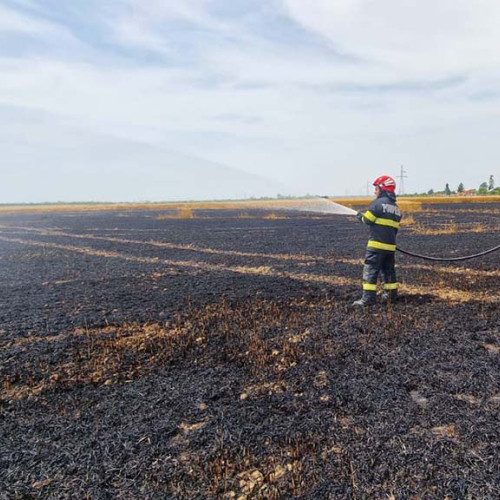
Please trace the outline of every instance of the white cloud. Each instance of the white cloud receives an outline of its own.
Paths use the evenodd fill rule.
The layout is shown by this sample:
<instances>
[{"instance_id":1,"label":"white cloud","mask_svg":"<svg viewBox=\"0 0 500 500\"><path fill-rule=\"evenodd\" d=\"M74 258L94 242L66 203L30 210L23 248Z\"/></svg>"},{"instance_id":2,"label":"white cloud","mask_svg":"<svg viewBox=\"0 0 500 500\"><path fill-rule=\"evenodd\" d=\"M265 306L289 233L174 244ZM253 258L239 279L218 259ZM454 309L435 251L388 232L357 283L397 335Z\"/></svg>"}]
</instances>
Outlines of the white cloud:
<instances>
[{"instance_id":1,"label":"white cloud","mask_svg":"<svg viewBox=\"0 0 500 500\"><path fill-rule=\"evenodd\" d=\"M52 37L56 36L61 37L68 37L69 33L67 29L50 22L36 18L23 14L16 10L0 5L0 33L10 34L15 33L20 33L28 35L35 35L45 37Z\"/></svg>"},{"instance_id":2,"label":"white cloud","mask_svg":"<svg viewBox=\"0 0 500 500\"><path fill-rule=\"evenodd\" d=\"M124 0L123 5L127 7L117 19L110 19L109 26L115 40L123 44L141 47L154 52L163 52L172 53L169 49L169 41L171 37L171 27L168 23L177 22L182 22L208 30L225 33L236 32L231 26L219 21L208 13L207 9L209 4L208 0L184 0L180 2L166 2L159 0L142 1L138 0Z\"/></svg>"},{"instance_id":3,"label":"white cloud","mask_svg":"<svg viewBox=\"0 0 500 500\"><path fill-rule=\"evenodd\" d=\"M500 74L499 56L485 57L489 44L499 43L491 27L500 9L481 1L484 12L459 1L456 10L442 3L404 1L408 14L395 1L283 1L292 19L261 18L279 32L280 24L297 22L311 33L310 39L301 31L300 44L283 25L277 41L259 32L259 23L217 14L211 7L224 3L201 1L174 2L125 0L107 6L108 17L99 17L102 40L119 44L102 57L85 56L68 44L66 54L51 57L49 53L0 58L0 106L11 108L10 117L0 114L0 138L18 145L12 162L21 166L23 145L32 151L49 149L81 147L84 138L90 152L96 137L145 143L154 148L168 148L188 155L289 181L297 192L342 193L344 189L364 189L365 177L411 160L429 176L413 176L414 189L428 189L430 181L440 184L449 173L443 166L446 160L463 169L474 156L485 163L496 147L499 112L491 103L500 98L497 91ZM36 33L43 41L71 31L71 21L59 25L7 10L17 33ZM151 62L133 52L137 47L157 54ZM38 115L44 126L30 123ZM137 165L132 161L125 167L132 171ZM260 11L251 15L266 16L270 12ZM423 21L439 14L440 20ZM27 118L22 111L36 112Z\"/></svg>"},{"instance_id":4,"label":"white cloud","mask_svg":"<svg viewBox=\"0 0 500 500\"><path fill-rule=\"evenodd\" d=\"M377 62L385 68L405 71L408 75L425 76L490 67L498 67L500 56L498 49L500 45L500 4L489 0L457 0L450 2L427 0L312 0L305 2L298 0L283 0L290 14L297 22L312 32L325 38L341 51Z\"/></svg>"},{"instance_id":5,"label":"white cloud","mask_svg":"<svg viewBox=\"0 0 500 500\"><path fill-rule=\"evenodd\" d=\"M293 75L281 76L279 86L242 89L227 87L208 89L189 84L197 74L192 70L167 69L97 68L87 64L39 60L28 63L7 61L0 63L0 104L36 109L46 114L46 135L53 129L58 131L49 136L40 135L40 128L30 135L30 144L70 145L79 138L77 132L60 135L61 123L70 129L81 128L104 136L109 135L169 148L278 179L287 180L299 191L317 192L338 183L339 168L357 168L359 173L368 166L398 164L411 149L413 158L420 155L415 144L432 141L434 151L438 150L440 142L433 139L448 129L456 129L458 123L474 120L479 131L495 122L498 112L487 102L463 102L463 89L447 94L447 99L421 94L406 94L382 93L375 101L370 93L335 92L331 93L301 86L284 84ZM308 71L307 62L296 59L296 69L299 73ZM18 128L15 137L22 141L27 129L26 124ZM214 118L222 114L239 118L221 120ZM461 131L461 149L467 146ZM344 181L353 190L353 179ZM255 78L263 77L265 73L255 73ZM317 81L325 77L318 72ZM452 139L446 139L447 148Z\"/></svg>"},{"instance_id":6,"label":"white cloud","mask_svg":"<svg viewBox=\"0 0 500 500\"><path fill-rule=\"evenodd\" d=\"M134 14L150 20L162 21L171 20L183 20L200 24L205 24L209 23L211 18L207 14L207 8L210 3L206 0L185 0L182 2L165 2L161 0L148 0L147 2L138 0L125 0L125 4L132 10Z\"/></svg>"}]
</instances>

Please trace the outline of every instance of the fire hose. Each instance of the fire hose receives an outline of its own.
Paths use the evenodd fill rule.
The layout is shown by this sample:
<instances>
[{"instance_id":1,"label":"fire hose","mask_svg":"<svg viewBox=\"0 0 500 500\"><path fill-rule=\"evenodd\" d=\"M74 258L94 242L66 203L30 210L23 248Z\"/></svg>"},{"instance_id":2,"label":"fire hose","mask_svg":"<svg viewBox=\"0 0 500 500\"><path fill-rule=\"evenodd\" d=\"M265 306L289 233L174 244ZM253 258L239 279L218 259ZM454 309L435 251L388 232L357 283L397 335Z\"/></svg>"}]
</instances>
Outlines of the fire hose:
<instances>
[{"instance_id":1,"label":"fire hose","mask_svg":"<svg viewBox=\"0 0 500 500\"><path fill-rule=\"evenodd\" d=\"M476 254L458 257L436 257L418 254L413 252L411 252L399 247L396 248L396 250L404 254L414 257L426 260L433 261L454 262L459 261L463 261L483 256L498 250L500 249L500 244L494 247ZM358 218L362 217L361 211L356 213Z\"/></svg>"},{"instance_id":2,"label":"fire hose","mask_svg":"<svg viewBox=\"0 0 500 500\"><path fill-rule=\"evenodd\" d=\"M479 257L491 253L500 249L500 245L496 246L485 251L479 253L466 256L456 257L446 257L448 258L440 257L435 257L423 255L411 252L403 249L397 246L397 251L410 256L426 260L435 261L462 261Z\"/></svg>"},{"instance_id":3,"label":"fire hose","mask_svg":"<svg viewBox=\"0 0 500 500\"><path fill-rule=\"evenodd\" d=\"M303 200L301 204L288 205L282 208L289 210L295 210L309 212L327 213L341 215L339 214L356 215L359 220L362 215L362 213L351 208L332 201L326 197L315 199L311 199ZM500 244L494 247L476 254L458 257L436 257L418 254L404 249L398 246L396 250L404 254L414 257L426 260L433 261L452 262L463 261L483 256L498 250L500 249Z\"/></svg>"}]
</instances>

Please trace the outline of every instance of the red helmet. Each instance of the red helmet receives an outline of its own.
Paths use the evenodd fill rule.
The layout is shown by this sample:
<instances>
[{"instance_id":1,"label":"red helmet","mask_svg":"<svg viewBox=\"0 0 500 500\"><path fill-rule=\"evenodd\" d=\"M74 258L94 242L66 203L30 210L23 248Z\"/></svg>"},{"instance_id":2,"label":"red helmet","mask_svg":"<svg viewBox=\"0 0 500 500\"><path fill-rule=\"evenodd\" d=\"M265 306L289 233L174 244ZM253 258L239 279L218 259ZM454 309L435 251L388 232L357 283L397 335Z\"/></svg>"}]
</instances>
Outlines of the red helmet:
<instances>
[{"instance_id":1,"label":"red helmet","mask_svg":"<svg viewBox=\"0 0 500 500\"><path fill-rule=\"evenodd\" d=\"M374 186L378 186L380 189L394 193L395 192L396 184L395 180L391 177L386 175L381 175L383 176L378 177L373 183Z\"/></svg>"}]
</instances>

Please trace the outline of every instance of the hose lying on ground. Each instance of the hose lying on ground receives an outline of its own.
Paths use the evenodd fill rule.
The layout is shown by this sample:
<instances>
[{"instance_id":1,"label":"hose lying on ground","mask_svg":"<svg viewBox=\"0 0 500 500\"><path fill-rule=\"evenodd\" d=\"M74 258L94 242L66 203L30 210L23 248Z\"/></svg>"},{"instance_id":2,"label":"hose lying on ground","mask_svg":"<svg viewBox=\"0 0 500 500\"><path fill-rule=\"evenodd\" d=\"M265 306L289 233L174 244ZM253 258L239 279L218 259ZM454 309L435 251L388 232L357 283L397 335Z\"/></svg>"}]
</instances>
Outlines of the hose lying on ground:
<instances>
[{"instance_id":1,"label":"hose lying on ground","mask_svg":"<svg viewBox=\"0 0 500 500\"><path fill-rule=\"evenodd\" d=\"M399 247L398 246L396 250L404 254L419 258L426 260L437 261L461 261L476 258L493 252L500 249L500 245L496 246L480 253L475 254L466 256L458 257L450 257L446 258L442 257L435 257L422 255L407 251Z\"/></svg>"}]
</instances>

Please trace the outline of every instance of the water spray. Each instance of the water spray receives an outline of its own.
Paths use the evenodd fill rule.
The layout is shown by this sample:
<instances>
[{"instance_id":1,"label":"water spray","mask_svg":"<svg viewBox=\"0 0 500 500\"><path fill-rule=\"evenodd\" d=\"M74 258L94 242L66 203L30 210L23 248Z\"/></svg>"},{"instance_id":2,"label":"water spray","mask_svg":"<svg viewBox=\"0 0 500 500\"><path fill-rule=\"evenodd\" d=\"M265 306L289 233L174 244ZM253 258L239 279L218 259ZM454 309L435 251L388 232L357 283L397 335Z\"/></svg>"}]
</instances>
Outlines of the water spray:
<instances>
[{"instance_id":1,"label":"water spray","mask_svg":"<svg viewBox=\"0 0 500 500\"><path fill-rule=\"evenodd\" d=\"M288 210L326 214L341 215L357 215L357 211L353 209L337 203L325 198L312 198L293 201L281 205L277 210ZM435 257L413 253L398 246L396 250L406 255L430 261L443 261L450 262L463 261L483 256L496 251L500 249L500 244L494 247L479 253L460 257Z\"/></svg>"},{"instance_id":2,"label":"water spray","mask_svg":"<svg viewBox=\"0 0 500 500\"><path fill-rule=\"evenodd\" d=\"M357 211L353 209L337 203L325 198L317 197L319 198L313 198L293 200L282 202L277 208L274 204L272 209L280 210L306 212L339 215L356 215Z\"/></svg>"}]
</instances>

